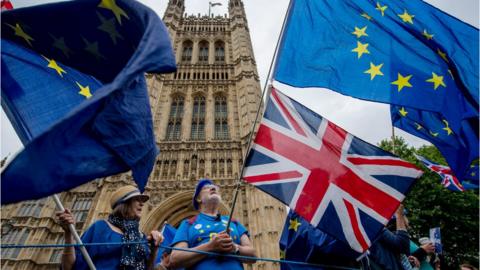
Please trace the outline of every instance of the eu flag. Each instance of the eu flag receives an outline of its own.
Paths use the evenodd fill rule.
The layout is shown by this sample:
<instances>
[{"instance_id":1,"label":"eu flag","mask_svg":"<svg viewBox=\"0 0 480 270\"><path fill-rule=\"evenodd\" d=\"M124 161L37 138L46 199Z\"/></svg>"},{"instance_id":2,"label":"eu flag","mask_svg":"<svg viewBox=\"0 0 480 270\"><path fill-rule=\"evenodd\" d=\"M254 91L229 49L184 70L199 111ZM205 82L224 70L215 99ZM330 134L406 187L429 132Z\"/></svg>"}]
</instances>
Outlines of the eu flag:
<instances>
[{"instance_id":1,"label":"eu flag","mask_svg":"<svg viewBox=\"0 0 480 270\"><path fill-rule=\"evenodd\" d=\"M411 132L414 126L398 121L396 111L392 116L396 126L430 141L437 146L461 181L468 180L467 170L478 157L479 88L478 83L478 46L479 30L419 0L400 1L388 0L377 1L329 0L317 1L293 0L291 6L279 51L274 76L275 80L296 87L323 87L361 99L394 104L393 110L405 109L413 114L428 114L436 121L416 122L424 127L426 132L434 134L439 133L438 137L425 136L415 131Z\"/></svg>"},{"instance_id":2,"label":"eu flag","mask_svg":"<svg viewBox=\"0 0 480 270\"><path fill-rule=\"evenodd\" d=\"M166 247L170 246L175 236L177 229L171 225L169 224L165 224L165 226L163 229L162 234L164 238L164 239L161 245ZM163 254L166 252L169 253L173 250L165 248L163 248L163 247L158 250L156 259L155 260L155 265L161 263Z\"/></svg>"},{"instance_id":3,"label":"eu flag","mask_svg":"<svg viewBox=\"0 0 480 270\"><path fill-rule=\"evenodd\" d=\"M361 254L354 251L347 245L337 240L318 229L313 227L300 216L291 210L286 219L280 240L280 255L281 259L292 261L309 262L307 263L338 266L355 266L355 261ZM281 270L298 269L320 269L316 267L299 266L294 264L282 263Z\"/></svg>"},{"instance_id":4,"label":"eu flag","mask_svg":"<svg viewBox=\"0 0 480 270\"><path fill-rule=\"evenodd\" d=\"M391 106L391 116L393 125L414 135L429 141L437 147L446 160L454 174L463 185L478 188L479 182L479 169L478 162L479 150L478 129L478 119L474 117L470 119L461 121L461 128L454 129L441 113L419 110L407 107L397 106Z\"/></svg>"},{"instance_id":5,"label":"eu flag","mask_svg":"<svg viewBox=\"0 0 480 270\"><path fill-rule=\"evenodd\" d=\"M153 132L151 111L144 73L149 72L162 73L175 71L175 59L166 27L152 10L135 1L111 0L82 0L45 5L9 11L2 13L2 53L1 57L2 73L2 105L25 147L2 173L2 205L25 200L39 198L72 188L91 180L130 170L139 188L143 190L158 153Z\"/></svg>"}]
</instances>

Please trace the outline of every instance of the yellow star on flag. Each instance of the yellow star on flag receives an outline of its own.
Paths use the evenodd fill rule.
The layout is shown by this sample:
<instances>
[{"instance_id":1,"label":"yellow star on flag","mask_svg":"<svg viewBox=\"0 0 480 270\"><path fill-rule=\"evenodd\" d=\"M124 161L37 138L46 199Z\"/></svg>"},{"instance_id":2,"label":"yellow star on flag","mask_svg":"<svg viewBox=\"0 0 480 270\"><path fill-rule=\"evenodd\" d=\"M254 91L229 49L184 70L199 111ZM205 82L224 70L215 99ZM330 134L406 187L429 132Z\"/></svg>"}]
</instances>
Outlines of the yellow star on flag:
<instances>
[{"instance_id":1,"label":"yellow star on flag","mask_svg":"<svg viewBox=\"0 0 480 270\"><path fill-rule=\"evenodd\" d=\"M416 128L418 130L422 129L423 127L419 124L415 122Z\"/></svg>"},{"instance_id":2,"label":"yellow star on flag","mask_svg":"<svg viewBox=\"0 0 480 270\"><path fill-rule=\"evenodd\" d=\"M280 258L281 260L285 259L285 251L280 249Z\"/></svg>"},{"instance_id":3,"label":"yellow star on flag","mask_svg":"<svg viewBox=\"0 0 480 270\"><path fill-rule=\"evenodd\" d=\"M116 45L117 43L117 38L124 39L118 32L115 26L115 19L113 18L107 20L107 19L102 16L98 11L97 15L101 22L101 25L97 27L100 30L105 32L109 35L112 40L113 44Z\"/></svg>"},{"instance_id":4,"label":"yellow star on flag","mask_svg":"<svg viewBox=\"0 0 480 270\"><path fill-rule=\"evenodd\" d=\"M66 58L69 58L70 54L72 54L72 50L69 48L67 46L65 42L65 38L63 37L58 38L51 34L49 34L54 41L52 46L62 51Z\"/></svg>"},{"instance_id":5,"label":"yellow star on flag","mask_svg":"<svg viewBox=\"0 0 480 270\"><path fill-rule=\"evenodd\" d=\"M355 31L351 33L355 35L356 35L357 38L359 38L363 36L368 36L368 34L366 34L366 32L367 26L363 27L364 28L359 28L355 26Z\"/></svg>"},{"instance_id":6,"label":"yellow star on flag","mask_svg":"<svg viewBox=\"0 0 480 270\"><path fill-rule=\"evenodd\" d=\"M443 123L444 121L445 127L442 129L445 130L447 133L447 135L451 135L453 132L449 126L448 120L447 122L444 118L442 121Z\"/></svg>"},{"instance_id":7,"label":"yellow star on flag","mask_svg":"<svg viewBox=\"0 0 480 270\"><path fill-rule=\"evenodd\" d=\"M435 133L431 131L428 132L434 137L437 137L439 133L437 133L439 132Z\"/></svg>"},{"instance_id":8,"label":"yellow star on flag","mask_svg":"<svg viewBox=\"0 0 480 270\"><path fill-rule=\"evenodd\" d=\"M449 62L447 57L446 53L445 53L439 49L437 47L437 52L440 56L440 57L446 61L447 63Z\"/></svg>"},{"instance_id":9,"label":"yellow star on flag","mask_svg":"<svg viewBox=\"0 0 480 270\"><path fill-rule=\"evenodd\" d=\"M48 57L42 56L48 63L47 67L54 69L62 78L63 76L62 72L63 73L67 73L66 71L57 64L55 60L51 59L46 58Z\"/></svg>"},{"instance_id":10,"label":"yellow star on flag","mask_svg":"<svg viewBox=\"0 0 480 270\"><path fill-rule=\"evenodd\" d=\"M24 39L28 44L31 48L32 46L31 41L34 41L34 39L26 33L24 31L21 26L17 23L16 22L15 26L8 24L7 25L15 31L15 35L20 37Z\"/></svg>"},{"instance_id":11,"label":"yellow star on flag","mask_svg":"<svg viewBox=\"0 0 480 270\"><path fill-rule=\"evenodd\" d=\"M406 117L407 113L408 115L408 110L407 112L403 106L399 111L399 112L402 117Z\"/></svg>"},{"instance_id":12,"label":"yellow star on flag","mask_svg":"<svg viewBox=\"0 0 480 270\"><path fill-rule=\"evenodd\" d=\"M370 21L371 19L372 21L372 17L366 13L363 13L360 15Z\"/></svg>"},{"instance_id":13,"label":"yellow star on flag","mask_svg":"<svg viewBox=\"0 0 480 270\"><path fill-rule=\"evenodd\" d=\"M433 39L434 34L433 36L433 34L429 34L426 30L425 28L422 34L427 40L429 40Z\"/></svg>"},{"instance_id":14,"label":"yellow star on flag","mask_svg":"<svg viewBox=\"0 0 480 270\"><path fill-rule=\"evenodd\" d=\"M85 50L91 54L96 58L96 60L106 59L106 57L101 54L98 47L98 42L89 42L86 38L82 37L83 40L85 44L85 46L84 50Z\"/></svg>"},{"instance_id":15,"label":"yellow star on flag","mask_svg":"<svg viewBox=\"0 0 480 270\"><path fill-rule=\"evenodd\" d=\"M434 90L436 90L441 84L444 87L446 87L446 85L443 81L443 76L439 76L433 72L432 73L432 78L431 78L425 81L428 82L430 82L434 84Z\"/></svg>"},{"instance_id":16,"label":"yellow star on flag","mask_svg":"<svg viewBox=\"0 0 480 270\"><path fill-rule=\"evenodd\" d=\"M111 10L114 14L116 18L120 25L122 24L121 21L121 17L123 16L129 19L129 18L125 11L120 8L116 3L116 0L101 0L101 3L97 6L99 7Z\"/></svg>"},{"instance_id":17,"label":"yellow star on flag","mask_svg":"<svg viewBox=\"0 0 480 270\"><path fill-rule=\"evenodd\" d=\"M397 85L398 92L400 92L403 88L404 87L412 87L412 86L409 82L409 81L412 76L413 75L409 75L405 77L398 73L397 80L390 84Z\"/></svg>"},{"instance_id":18,"label":"yellow star on flag","mask_svg":"<svg viewBox=\"0 0 480 270\"><path fill-rule=\"evenodd\" d=\"M408 13L405 9L403 14L399 14L397 15L401 18L403 22L413 24L413 19L415 15L408 14Z\"/></svg>"},{"instance_id":19,"label":"yellow star on flag","mask_svg":"<svg viewBox=\"0 0 480 270\"><path fill-rule=\"evenodd\" d=\"M370 75L372 80L378 75L382 76L384 75L381 71L381 69L383 65L383 63L378 65L374 65L371 61L370 64L370 69L369 69L363 72Z\"/></svg>"},{"instance_id":20,"label":"yellow star on flag","mask_svg":"<svg viewBox=\"0 0 480 270\"><path fill-rule=\"evenodd\" d=\"M290 219L289 224L289 229L288 227L289 231L291 229L295 231L297 231L299 226L302 224L297 220L299 219Z\"/></svg>"},{"instance_id":21,"label":"yellow star on flag","mask_svg":"<svg viewBox=\"0 0 480 270\"><path fill-rule=\"evenodd\" d=\"M376 9L380 11L382 16L384 16L384 14L385 10L388 8L385 4L385 6L381 6L379 2L377 2L376 5Z\"/></svg>"},{"instance_id":22,"label":"yellow star on flag","mask_svg":"<svg viewBox=\"0 0 480 270\"><path fill-rule=\"evenodd\" d=\"M80 83L76 82L77 85L80 89L79 94L85 96L87 99L91 97L92 95L90 91L90 90L89 86L82 86Z\"/></svg>"},{"instance_id":23,"label":"yellow star on flag","mask_svg":"<svg viewBox=\"0 0 480 270\"><path fill-rule=\"evenodd\" d=\"M370 53L367 48L369 44L368 43L362 44L361 42L357 41L357 47L351 51L353 52L357 52L358 58L359 59L364 53L369 54L371 54Z\"/></svg>"}]
</instances>

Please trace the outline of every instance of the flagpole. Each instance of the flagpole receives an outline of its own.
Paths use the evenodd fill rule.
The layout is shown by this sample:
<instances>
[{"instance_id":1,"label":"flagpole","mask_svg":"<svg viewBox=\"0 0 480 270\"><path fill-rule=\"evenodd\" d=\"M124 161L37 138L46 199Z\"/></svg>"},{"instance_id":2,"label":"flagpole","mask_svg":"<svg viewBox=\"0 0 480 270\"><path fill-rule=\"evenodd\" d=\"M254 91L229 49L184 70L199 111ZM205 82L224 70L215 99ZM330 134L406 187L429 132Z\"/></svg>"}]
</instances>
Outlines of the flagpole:
<instances>
[{"instance_id":1,"label":"flagpole","mask_svg":"<svg viewBox=\"0 0 480 270\"><path fill-rule=\"evenodd\" d=\"M96 270L96 268L91 259L85 247L86 246L79 246L80 250L86 262L90 269L91 270ZM75 239L78 244L83 244L83 243L78 234L73 224L69 224L68 226ZM65 209L59 198L57 194L55 194L52 196L57 207L61 212L65 212ZM23 141L21 145L24 145Z\"/></svg>"},{"instance_id":2,"label":"flagpole","mask_svg":"<svg viewBox=\"0 0 480 270\"><path fill-rule=\"evenodd\" d=\"M229 234L229 229L233 215L234 210L235 208L240 186L241 185L243 173L245 168L245 164L250 148L257 121L262 107L262 103L266 92L270 93L270 87L266 87L272 85L267 82L272 81L271 76L271 72L277 57L279 44L283 36L286 23L288 15L291 9L292 1L290 0L287 10L284 16L284 18L279 36L277 40L274 52L265 83L263 88L261 97L258 108L256 113L255 120L252 124L246 149L243 159L242 167L241 167L238 179L236 184L235 191L229 216L225 231Z\"/></svg>"},{"instance_id":3,"label":"flagpole","mask_svg":"<svg viewBox=\"0 0 480 270\"><path fill-rule=\"evenodd\" d=\"M80 250L87 264L91 270L96 270L96 268L87 251L85 247L86 246L79 246ZM83 244L73 224L68 224L68 226L70 231L73 235L75 239L78 244ZM61 212L64 212L65 210L57 194L54 194L53 197L57 207L59 208Z\"/></svg>"}]
</instances>

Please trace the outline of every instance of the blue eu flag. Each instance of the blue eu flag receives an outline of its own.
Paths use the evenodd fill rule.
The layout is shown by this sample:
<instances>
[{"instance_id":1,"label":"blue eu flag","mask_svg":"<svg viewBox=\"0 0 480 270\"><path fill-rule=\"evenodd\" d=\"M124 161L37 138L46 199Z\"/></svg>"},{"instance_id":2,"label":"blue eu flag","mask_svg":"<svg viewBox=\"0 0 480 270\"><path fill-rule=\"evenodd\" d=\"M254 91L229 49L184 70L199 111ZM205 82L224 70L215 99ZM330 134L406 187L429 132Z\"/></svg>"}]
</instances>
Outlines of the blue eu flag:
<instances>
[{"instance_id":1,"label":"blue eu flag","mask_svg":"<svg viewBox=\"0 0 480 270\"><path fill-rule=\"evenodd\" d=\"M143 191L158 152L153 131L149 99L144 72L162 73L176 71L175 60L167 30L157 15L150 9L135 1L111 0L83 0L53 4L2 12L2 41L1 70L2 105L25 147L2 173L2 205L25 200L39 198L72 188L91 180L130 170L139 188Z\"/></svg>"},{"instance_id":2,"label":"blue eu flag","mask_svg":"<svg viewBox=\"0 0 480 270\"><path fill-rule=\"evenodd\" d=\"M356 252L344 243L337 240L311 225L300 216L291 210L286 219L285 223L279 243L280 247L280 258L285 260L317 264L339 266L355 266L356 260L361 254ZM295 264L281 263L281 270L300 269L319 269L318 267L297 265Z\"/></svg>"},{"instance_id":3,"label":"blue eu flag","mask_svg":"<svg viewBox=\"0 0 480 270\"><path fill-rule=\"evenodd\" d=\"M479 182L479 168L478 164L479 148L479 143L477 134L478 130L478 120L475 118L461 121L462 126L458 129L454 130L446 119L439 113L420 110L407 107L397 106L391 106L391 116L393 125L412 134L429 141L436 146L445 158L450 167L457 178L465 187L473 187L478 188Z\"/></svg>"},{"instance_id":4,"label":"blue eu flag","mask_svg":"<svg viewBox=\"0 0 480 270\"><path fill-rule=\"evenodd\" d=\"M163 234L164 239L161 245L164 246L170 246L175 237L175 236L177 229L171 225L169 224L165 224L165 229L164 227L162 236ZM163 254L166 252L170 253L173 250L165 248L160 248L157 253L157 256L155 260L155 265L161 263Z\"/></svg>"},{"instance_id":5,"label":"blue eu flag","mask_svg":"<svg viewBox=\"0 0 480 270\"><path fill-rule=\"evenodd\" d=\"M435 118L435 124L429 120L417 123L423 126L427 133L438 133L438 137L424 136L414 130L413 134L425 138L437 146L461 181L468 180L466 173L467 169L478 157L479 88L478 83L478 46L479 34L478 29L466 24L420 0L398 1L389 0L377 1L330 0L318 1L292 0L291 6L281 43L273 79L295 87L323 87L361 99L394 104L393 110L406 109L412 117L414 112ZM396 126L409 132L413 129L396 120L396 111L392 116Z\"/></svg>"}]
</instances>

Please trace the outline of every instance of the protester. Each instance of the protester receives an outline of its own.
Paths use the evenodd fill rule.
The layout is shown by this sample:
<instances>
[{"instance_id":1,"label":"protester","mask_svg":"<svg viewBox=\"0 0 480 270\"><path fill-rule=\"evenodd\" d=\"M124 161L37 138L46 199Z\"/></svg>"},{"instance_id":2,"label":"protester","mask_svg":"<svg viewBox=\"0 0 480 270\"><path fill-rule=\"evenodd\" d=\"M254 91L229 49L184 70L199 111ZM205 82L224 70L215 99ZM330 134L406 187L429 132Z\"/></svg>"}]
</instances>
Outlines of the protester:
<instances>
[{"instance_id":1,"label":"protester","mask_svg":"<svg viewBox=\"0 0 480 270\"><path fill-rule=\"evenodd\" d=\"M180 248L189 249L193 251L202 251L229 254L234 254L255 257L255 251L252 245L246 228L240 223L236 221L232 221L230 228L230 234L225 231L228 220L228 216L220 216L219 209L221 198L219 188L210 179L201 179L197 184L193 198L193 207L201 212L197 215L190 219L183 221L178 229L172 244L176 248ZM221 257L179 250L173 250L170 260L173 269L182 267L197 270L205 270L228 269L230 270L243 269L242 261L234 258ZM248 260L243 263L255 263L252 260Z\"/></svg>"},{"instance_id":2,"label":"protester","mask_svg":"<svg viewBox=\"0 0 480 270\"><path fill-rule=\"evenodd\" d=\"M435 253L435 246L429 238L424 237L419 240L421 246L419 247L412 241L410 241L410 248L411 256L417 259L419 263L418 269L423 270L432 270L436 268L435 266L439 259Z\"/></svg>"},{"instance_id":3,"label":"protester","mask_svg":"<svg viewBox=\"0 0 480 270\"><path fill-rule=\"evenodd\" d=\"M409 254L409 245L410 237L407 231L407 220L404 214L404 208L401 203L394 215L395 219L393 219L396 225L396 229L395 233L385 228L384 228L377 239L370 248L370 254L369 256L372 269L397 270L403 270L402 262L400 258L402 254Z\"/></svg>"},{"instance_id":4,"label":"protester","mask_svg":"<svg viewBox=\"0 0 480 270\"><path fill-rule=\"evenodd\" d=\"M85 231L81 238L83 243L103 243L151 241L151 245L146 244L118 245L85 246L97 269L123 269L148 270L153 269L155 259L159 246L163 240L163 236L157 231L153 231L146 237L139 229L139 222L143 205L150 198L146 195L141 194L137 188L130 185L122 187L112 194L110 204L113 211L109 216L107 220L98 220ZM89 268L83 256L78 248L69 247L65 247L61 261L62 269L67 270L73 269L78 270L89 269ZM67 209L63 212L57 212L58 221L65 233L65 244L73 243L73 236L67 224L74 224L75 220L70 210Z\"/></svg>"}]
</instances>

